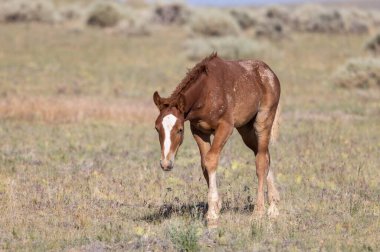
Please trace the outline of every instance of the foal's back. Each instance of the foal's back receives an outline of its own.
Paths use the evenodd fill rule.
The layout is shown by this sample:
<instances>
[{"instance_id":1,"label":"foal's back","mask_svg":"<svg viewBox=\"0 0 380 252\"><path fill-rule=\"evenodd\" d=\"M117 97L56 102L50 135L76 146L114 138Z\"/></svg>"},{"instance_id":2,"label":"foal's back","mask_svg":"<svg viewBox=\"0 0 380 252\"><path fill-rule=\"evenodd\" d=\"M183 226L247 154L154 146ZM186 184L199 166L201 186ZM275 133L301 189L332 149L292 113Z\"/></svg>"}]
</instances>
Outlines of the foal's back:
<instances>
[{"instance_id":1,"label":"foal's back","mask_svg":"<svg viewBox=\"0 0 380 252\"><path fill-rule=\"evenodd\" d=\"M234 61L224 60L217 57L208 63L209 85L214 86L214 96L222 96L226 107L226 113L233 121L234 127L239 127L246 124L256 115L259 110L264 111L276 111L280 95L280 83L275 73L270 69L268 65L261 61L257 60L242 60Z\"/></svg>"}]
</instances>

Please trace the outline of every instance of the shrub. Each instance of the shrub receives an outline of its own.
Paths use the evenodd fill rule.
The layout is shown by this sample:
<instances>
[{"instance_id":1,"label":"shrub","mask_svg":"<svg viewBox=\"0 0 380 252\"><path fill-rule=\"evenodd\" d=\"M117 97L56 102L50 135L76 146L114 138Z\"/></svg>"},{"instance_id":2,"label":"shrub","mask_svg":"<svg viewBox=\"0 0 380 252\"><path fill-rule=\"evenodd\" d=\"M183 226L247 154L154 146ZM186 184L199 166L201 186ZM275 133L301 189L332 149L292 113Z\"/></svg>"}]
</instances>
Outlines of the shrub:
<instances>
[{"instance_id":1,"label":"shrub","mask_svg":"<svg viewBox=\"0 0 380 252\"><path fill-rule=\"evenodd\" d=\"M240 33L240 28L236 20L228 13L224 12L220 10L211 9L209 10L200 10L195 13L192 17L190 21L190 28L194 33L206 36L217 36L236 35Z\"/></svg>"},{"instance_id":2,"label":"shrub","mask_svg":"<svg viewBox=\"0 0 380 252\"><path fill-rule=\"evenodd\" d=\"M345 32L353 34L361 34L368 33L370 29L371 24L373 21L371 15L367 11L363 11L358 9L344 9L340 10L345 26Z\"/></svg>"},{"instance_id":3,"label":"shrub","mask_svg":"<svg viewBox=\"0 0 380 252\"><path fill-rule=\"evenodd\" d=\"M345 25L342 16L340 12L334 9L325 8L319 5L303 5L295 10L293 20L296 29L300 31L307 32L332 33L340 33L344 31Z\"/></svg>"},{"instance_id":4,"label":"shrub","mask_svg":"<svg viewBox=\"0 0 380 252\"><path fill-rule=\"evenodd\" d=\"M237 37L223 37L221 38L217 38L205 39L199 38L190 40L185 43L186 52L189 59L194 60L200 60L208 55L213 52L218 52L218 55L224 58L229 59L233 59L256 58L263 55L269 48L264 44L258 44L257 42L247 38Z\"/></svg>"},{"instance_id":5,"label":"shrub","mask_svg":"<svg viewBox=\"0 0 380 252\"><path fill-rule=\"evenodd\" d=\"M380 88L380 59L376 58L358 58L349 60L346 64L341 67L333 74L332 79L333 83L340 87L351 88L359 88L363 89L376 88Z\"/></svg>"},{"instance_id":6,"label":"shrub","mask_svg":"<svg viewBox=\"0 0 380 252\"><path fill-rule=\"evenodd\" d=\"M293 24L296 30L305 32L328 33L347 33L358 34L369 33L371 21L371 16L368 12L357 9L336 9L325 7L318 5L303 5L296 9L293 16Z\"/></svg>"},{"instance_id":7,"label":"shrub","mask_svg":"<svg viewBox=\"0 0 380 252\"><path fill-rule=\"evenodd\" d=\"M248 29L256 25L258 22L257 18L256 18L251 10L247 10L239 8L238 8L230 10L230 13L232 16L238 23L241 29Z\"/></svg>"},{"instance_id":8,"label":"shrub","mask_svg":"<svg viewBox=\"0 0 380 252\"><path fill-rule=\"evenodd\" d=\"M4 1L0 3L0 21L7 22L43 22L52 23L58 20L58 17L53 4L49 1L41 0L29 1L31 0L15 0L11 1Z\"/></svg>"},{"instance_id":9,"label":"shrub","mask_svg":"<svg viewBox=\"0 0 380 252\"><path fill-rule=\"evenodd\" d=\"M356 34L364 34L369 32L370 28L370 26L368 22L358 19L352 19L346 23L346 31L347 33Z\"/></svg>"},{"instance_id":10,"label":"shrub","mask_svg":"<svg viewBox=\"0 0 380 252\"><path fill-rule=\"evenodd\" d=\"M85 15L85 14L82 7L78 5L69 5L63 7L59 10L60 14L61 17L66 21L78 20L82 19Z\"/></svg>"},{"instance_id":11,"label":"shrub","mask_svg":"<svg viewBox=\"0 0 380 252\"><path fill-rule=\"evenodd\" d=\"M151 12L148 10L132 8L125 6L122 10L122 18L115 27L108 30L112 33L115 33L123 35L134 36L145 36L151 34L151 28L150 24L151 18Z\"/></svg>"},{"instance_id":12,"label":"shrub","mask_svg":"<svg viewBox=\"0 0 380 252\"><path fill-rule=\"evenodd\" d=\"M279 39L287 37L287 35L290 29L282 22L278 20L267 20L267 21L259 23L255 31L255 35L258 37L264 37L272 39Z\"/></svg>"},{"instance_id":13,"label":"shrub","mask_svg":"<svg viewBox=\"0 0 380 252\"><path fill-rule=\"evenodd\" d=\"M291 19L290 16L290 11L286 8L282 6L276 5L272 5L274 6L270 6L264 9L264 15L267 19L272 20L274 20L278 22L280 21L283 23L289 23Z\"/></svg>"},{"instance_id":14,"label":"shrub","mask_svg":"<svg viewBox=\"0 0 380 252\"><path fill-rule=\"evenodd\" d=\"M89 14L87 18L87 24L93 26L106 27L110 27L114 26L119 22L122 17L122 14L120 10L116 4L113 4L109 2L96 2L91 8L89 12Z\"/></svg>"},{"instance_id":15,"label":"shrub","mask_svg":"<svg viewBox=\"0 0 380 252\"><path fill-rule=\"evenodd\" d=\"M365 45L365 49L372 53L376 55L379 55L380 53L380 32L373 37L368 40Z\"/></svg>"},{"instance_id":16,"label":"shrub","mask_svg":"<svg viewBox=\"0 0 380 252\"><path fill-rule=\"evenodd\" d=\"M198 232L197 233L197 228L194 224L186 225L182 224L184 225L176 225L171 227L168 232L170 239L175 247L180 251L199 251L200 248L198 243L199 237L200 239Z\"/></svg>"},{"instance_id":17,"label":"shrub","mask_svg":"<svg viewBox=\"0 0 380 252\"><path fill-rule=\"evenodd\" d=\"M190 16L190 10L184 4L178 3L170 3L172 4L157 5L154 10L154 14L153 19L156 22L163 24L183 24L187 22Z\"/></svg>"}]
</instances>

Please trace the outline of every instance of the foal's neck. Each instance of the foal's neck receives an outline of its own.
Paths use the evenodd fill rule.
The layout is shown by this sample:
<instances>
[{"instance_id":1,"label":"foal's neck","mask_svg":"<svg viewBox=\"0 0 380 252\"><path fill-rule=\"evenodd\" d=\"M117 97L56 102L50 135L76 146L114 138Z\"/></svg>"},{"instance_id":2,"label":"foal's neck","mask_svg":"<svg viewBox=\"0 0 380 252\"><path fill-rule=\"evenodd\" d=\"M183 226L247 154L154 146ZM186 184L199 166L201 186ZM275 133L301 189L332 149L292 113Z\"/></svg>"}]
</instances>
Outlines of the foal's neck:
<instances>
[{"instance_id":1,"label":"foal's neck","mask_svg":"<svg viewBox=\"0 0 380 252\"><path fill-rule=\"evenodd\" d=\"M204 76L200 76L197 81L194 82L189 89L188 89L182 93L184 95L186 102L185 114L185 118L186 120L186 115L190 113L193 108L194 104L198 101L199 98L201 93L204 86L203 84L204 78Z\"/></svg>"}]
</instances>

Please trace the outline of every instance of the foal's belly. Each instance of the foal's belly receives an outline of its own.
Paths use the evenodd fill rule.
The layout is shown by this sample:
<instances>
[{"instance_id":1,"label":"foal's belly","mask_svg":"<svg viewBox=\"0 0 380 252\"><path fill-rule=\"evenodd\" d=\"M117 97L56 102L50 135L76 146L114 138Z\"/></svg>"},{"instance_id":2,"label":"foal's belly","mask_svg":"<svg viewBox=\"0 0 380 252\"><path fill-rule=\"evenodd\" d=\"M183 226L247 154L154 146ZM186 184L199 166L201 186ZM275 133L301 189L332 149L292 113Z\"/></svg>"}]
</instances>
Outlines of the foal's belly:
<instances>
[{"instance_id":1,"label":"foal's belly","mask_svg":"<svg viewBox=\"0 0 380 252\"><path fill-rule=\"evenodd\" d=\"M259 102L256 95L252 94L252 95L247 94L244 98L240 98L236 99L235 104L233 111L234 125L237 128L247 124L257 113L258 112Z\"/></svg>"},{"instance_id":2,"label":"foal's belly","mask_svg":"<svg viewBox=\"0 0 380 252\"><path fill-rule=\"evenodd\" d=\"M245 125L257 114L257 110L254 111L250 111L246 110L244 111L238 111L234 116L234 127L237 128L238 128Z\"/></svg>"}]
</instances>

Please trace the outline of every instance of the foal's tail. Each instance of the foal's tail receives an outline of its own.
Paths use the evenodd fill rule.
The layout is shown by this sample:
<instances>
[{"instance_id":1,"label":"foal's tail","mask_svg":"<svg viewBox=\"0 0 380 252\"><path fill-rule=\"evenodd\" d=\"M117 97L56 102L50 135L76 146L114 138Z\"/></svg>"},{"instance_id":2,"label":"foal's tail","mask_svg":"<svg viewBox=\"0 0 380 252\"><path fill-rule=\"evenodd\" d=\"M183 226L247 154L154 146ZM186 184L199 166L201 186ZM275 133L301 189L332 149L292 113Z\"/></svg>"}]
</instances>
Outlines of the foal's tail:
<instances>
[{"instance_id":1,"label":"foal's tail","mask_svg":"<svg viewBox=\"0 0 380 252\"><path fill-rule=\"evenodd\" d=\"M272 125L271 132L271 137L270 139L272 143L276 143L279 136L280 118L281 111L281 107L280 102L277 107L277 108L274 120Z\"/></svg>"}]
</instances>

